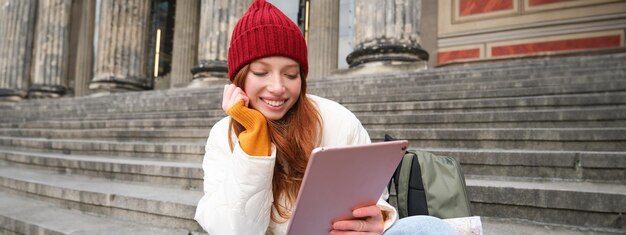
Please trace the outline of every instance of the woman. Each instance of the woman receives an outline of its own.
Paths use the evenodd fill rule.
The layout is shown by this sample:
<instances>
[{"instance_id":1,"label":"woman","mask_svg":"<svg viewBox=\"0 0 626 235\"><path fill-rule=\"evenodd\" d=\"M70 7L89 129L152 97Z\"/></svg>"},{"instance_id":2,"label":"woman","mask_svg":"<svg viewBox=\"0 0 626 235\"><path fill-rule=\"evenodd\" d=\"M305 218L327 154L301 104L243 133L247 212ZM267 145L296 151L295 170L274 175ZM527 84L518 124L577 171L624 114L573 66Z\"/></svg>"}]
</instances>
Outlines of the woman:
<instances>
[{"instance_id":1,"label":"woman","mask_svg":"<svg viewBox=\"0 0 626 235\"><path fill-rule=\"evenodd\" d=\"M229 77L233 84L225 86L222 105L228 116L213 126L208 139L203 163L204 177L204 195L198 205L195 218L209 234L285 234L290 216L311 151L318 146L339 146L370 143L369 135L355 116L345 108L337 103L320 97L306 94L306 77L308 72L307 49L303 36L298 27L274 6L261 0L254 3L238 22L233 31L228 57ZM342 234L348 232L361 232L365 234L380 234L397 220L397 211L384 200L385 194L378 204L353 210L353 216L359 219L334 222L332 234ZM420 221L442 223L431 216ZM428 227L438 229L436 225Z\"/></svg>"}]
</instances>

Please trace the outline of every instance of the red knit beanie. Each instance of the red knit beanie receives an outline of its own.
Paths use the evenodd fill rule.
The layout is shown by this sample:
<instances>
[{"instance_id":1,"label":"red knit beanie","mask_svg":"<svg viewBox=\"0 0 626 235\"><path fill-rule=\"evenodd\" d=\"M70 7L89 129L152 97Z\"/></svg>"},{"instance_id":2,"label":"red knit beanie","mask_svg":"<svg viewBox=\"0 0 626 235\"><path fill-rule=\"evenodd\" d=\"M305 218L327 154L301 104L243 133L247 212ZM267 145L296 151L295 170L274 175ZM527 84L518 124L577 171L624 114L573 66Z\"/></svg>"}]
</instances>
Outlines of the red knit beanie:
<instances>
[{"instance_id":1,"label":"red knit beanie","mask_svg":"<svg viewBox=\"0 0 626 235\"><path fill-rule=\"evenodd\" d=\"M305 78L308 72L307 47L303 36L298 26L278 9L274 6L264 0L256 0L240 19L235 26L232 35L228 55L228 65L229 79L232 81L239 70L246 65L257 59L270 56L282 56L290 58L298 62Z\"/></svg>"}]
</instances>

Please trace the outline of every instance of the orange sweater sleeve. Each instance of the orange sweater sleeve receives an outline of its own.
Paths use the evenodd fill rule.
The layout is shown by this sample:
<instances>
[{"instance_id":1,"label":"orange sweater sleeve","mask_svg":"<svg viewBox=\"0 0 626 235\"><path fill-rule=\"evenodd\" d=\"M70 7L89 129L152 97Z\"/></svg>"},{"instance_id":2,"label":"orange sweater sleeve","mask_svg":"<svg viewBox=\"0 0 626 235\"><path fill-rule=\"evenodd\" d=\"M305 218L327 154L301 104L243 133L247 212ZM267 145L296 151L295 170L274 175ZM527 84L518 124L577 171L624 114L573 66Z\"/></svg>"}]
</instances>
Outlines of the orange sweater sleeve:
<instances>
[{"instance_id":1,"label":"orange sweater sleeve","mask_svg":"<svg viewBox=\"0 0 626 235\"><path fill-rule=\"evenodd\" d=\"M244 152L253 156L267 156L271 155L271 147L266 119L263 114L258 111L244 106L244 101L241 100L228 109L226 113L243 126L246 130L240 133L238 137L239 141L239 144Z\"/></svg>"}]
</instances>

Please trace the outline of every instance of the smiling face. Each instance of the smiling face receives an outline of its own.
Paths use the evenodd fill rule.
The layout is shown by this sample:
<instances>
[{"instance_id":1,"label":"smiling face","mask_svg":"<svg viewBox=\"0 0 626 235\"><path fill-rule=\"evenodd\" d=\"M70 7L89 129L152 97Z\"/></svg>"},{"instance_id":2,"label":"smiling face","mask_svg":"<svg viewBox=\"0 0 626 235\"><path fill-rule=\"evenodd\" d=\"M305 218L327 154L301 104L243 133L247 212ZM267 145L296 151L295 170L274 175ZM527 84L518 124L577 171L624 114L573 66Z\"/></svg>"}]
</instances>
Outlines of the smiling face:
<instances>
[{"instance_id":1,"label":"smiling face","mask_svg":"<svg viewBox=\"0 0 626 235\"><path fill-rule=\"evenodd\" d=\"M276 56L272 57L267 57L255 60L250 64L248 73L245 81L244 90L250 100L249 106L259 111L269 120L279 120L290 110L297 101L300 95L302 82L299 65L296 61L286 57L281 57Z\"/></svg>"}]
</instances>

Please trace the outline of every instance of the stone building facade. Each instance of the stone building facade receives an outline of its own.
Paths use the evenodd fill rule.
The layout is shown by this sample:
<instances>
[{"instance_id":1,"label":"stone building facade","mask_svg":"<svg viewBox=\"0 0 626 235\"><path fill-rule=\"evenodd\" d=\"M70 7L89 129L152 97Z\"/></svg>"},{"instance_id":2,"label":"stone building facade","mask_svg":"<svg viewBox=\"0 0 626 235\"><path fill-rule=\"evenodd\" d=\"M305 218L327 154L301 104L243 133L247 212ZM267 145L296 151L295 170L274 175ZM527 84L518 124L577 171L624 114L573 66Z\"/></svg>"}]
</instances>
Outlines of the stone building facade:
<instances>
[{"instance_id":1,"label":"stone building facade","mask_svg":"<svg viewBox=\"0 0 626 235\"><path fill-rule=\"evenodd\" d=\"M15 101L31 98L47 98L145 90L203 86L208 83L226 83L226 57L232 28L252 0L0 0L0 99ZM293 0L295 9L282 9L287 12L297 12L294 21L301 27L309 45L310 79L323 79L367 68L416 69L472 62L590 52L602 53L623 50L626 25L626 1L616 0L392 0L377 1L356 0ZM349 46L340 43L340 35L350 35ZM341 66L342 59L348 63L347 69ZM348 51L347 56L340 55L340 51ZM340 22L348 17L349 24ZM369 70L377 73L385 70Z\"/></svg>"}]
</instances>

